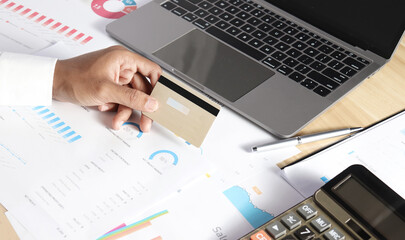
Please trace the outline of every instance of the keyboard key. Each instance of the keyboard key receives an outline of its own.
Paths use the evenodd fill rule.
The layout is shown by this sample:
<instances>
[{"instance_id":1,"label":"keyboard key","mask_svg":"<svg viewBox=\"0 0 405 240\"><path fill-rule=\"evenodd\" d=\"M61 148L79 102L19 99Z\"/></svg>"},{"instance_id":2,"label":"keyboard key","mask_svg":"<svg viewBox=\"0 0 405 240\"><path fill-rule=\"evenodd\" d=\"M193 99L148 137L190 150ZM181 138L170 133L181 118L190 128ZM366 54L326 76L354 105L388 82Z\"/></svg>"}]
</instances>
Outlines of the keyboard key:
<instances>
[{"instance_id":1,"label":"keyboard key","mask_svg":"<svg viewBox=\"0 0 405 240\"><path fill-rule=\"evenodd\" d=\"M274 57L270 57L266 58L263 62L265 64L270 67L274 69L275 68L276 68L281 65L281 63L273 58Z\"/></svg>"},{"instance_id":2,"label":"keyboard key","mask_svg":"<svg viewBox=\"0 0 405 240\"><path fill-rule=\"evenodd\" d=\"M246 42L252 39L252 36L249 35L245 33L240 33L242 34L238 35L238 37L241 41L242 40Z\"/></svg>"},{"instance_id":3,"label":"keyboard key","mask_svg":"<svg viewBox=\"0 0 405 240\"><path fill-rule=\"evenodd\" d=\"M174 9L173 8L172 12L177 15L180 16L185 15L183 14L187 13L187 11L179 7L178 7Z\"/></svg>"},{"instance_id":4,"label":"keyboard key","mask_svg":"<svg viewBox=\"0 0 405 240\"><path fill-rule=\"evenodd\" d=\"M215 3L215 5L219 7L221 9L223 9L229 6L229 3L228 3L224 1L221 0Z\"/></svg>"},{"instance_id":5,"label":"keyboard key","mask_svg":"<svg viewBox=\"0 0 405 240\"><path fill-rule=\"evenodd\" d=\"M272 238L263 230L261 230L255 233L250 236L250 240L272 240Z\"/></svg>"},{"instance_id":6,"label":"keyboard key","mask_svg":"<svg viewBox=\"0 0 405 240\"><path fill-rule=\"evenodd\" d=\"M344 64L335 60L333 60L327 65L329 66L336 70L337 70L341 69L344 65Z\"/></svg>"},{"instance_id":7,"label":"keyboard key","mask_svg":"<svg viewBox=\"0 0 405 240\"><path fill-rule=\"evenodd\" d=\"M284 60L287 56L287 55L281 52L277 51L276 52L271 55L271 56L280 61Z\"/></svg>"},{"instance_id":8,"label":"keyboard key","mask_svg":"<svg viewBox=\"0 0 405 240\"><path fill-rule=\"evenodd\" d=\"M317 61L314 62L309 66L315 70L320 71L324 69L325 69L326 66L323 64Z\"/></svg>"},{"instance_id":9,"label":"keyboard key","mask_svg":"<svg viewBox=\"0 0 405 240\"><path fill-rule=\"evenodd\" d=\"M346 56L345 54L339 51L336 51L332 53L331 56L336 59L339 60L343 60Z\"/></svg>"},{"instance_id":10,"label":"keyboard key","mask_svg":"<svg viewBox=\"0 0 405 240\"><path fill-rule=\"evenodd\" d=\"M297 72L293 72L293 73L289 75L289 78L297 82L300 82L305 79L305 76Z\"/></svg>"},{"instance_id":11,"label":"keyboard key","mask_svg":"<svg viewBox=\"0 0 405 240\"><path fill-rule=\"evenodd\" d=\"M196 4L200 3L202 0L189 0L191 3Z\"/></svg>"},{"instance_id":12,"label":"keyboard key","mask_svg":"<svg viewBox=\"0 0 405 240\"><path fill-rule=\"evenodd\" d=\"M301 225L301 221L296 214L295 214L291 212L281 218L281 222L290 230L294 229L300 226Z\"/></svg>"},{"instance_id":13,"label":"keyboard key","mask_svg":"<svg viewBox=\"0 0 405 240\"><path fill-rule=\"evenodd\" d=\"M239 12L236 16L241 19L243 20L247 20L250 16L251 18L251 15L245 12Z\"/></svg>"},{"instance_id":14,"label":"keyboard key","mask_svg":"<svg viewBox=\"0 0 405 240\"><path fill-rule=\"evenodd\" d=\"M250 12L253 16L254 16L259 18L263 16L264 14L264 12L258 9L256 9Z\"/></svg>"},{"instance_id":15,"label":"keyboard key","mask_svg":"<svg viewBox=\"0 0 405 240\"><path fill-rule=\"evenodd\" d=\"M323 97L327 96L331 91L326 88L322 86L317 86L313 91Z\"/></svg>"},{"instance_id":16,"label":"keyboard key","mask_svg":"<svg viewBox=\"0 0 405 240\"><path fill-rule=\"evenodd\" d=\"M314 238L315 237L315 233L306 226L304 226L298 229L298 230L294 232L294 235L300 240L309 240Z\"/></svg>"},{"instance_id":17,"label":"keyboard key","mask_svg":"<svg viewBox=\"0 0 405 240\"><path fill-rule=\"evenodd\" d=\"M197 19L197 16L191 13L188 13L184 15L183 18L190 22L191 22Z\"/></svg>"},{"instance_id":18,"label":"keyboard key","mask_svg":"<svg viewBox=\"0 0 405 240\"><path fill-rule=\"evenodd\" d=\"M280 40L288 44L292 44L295 40L296 39L288 35L284 35L286 36L283 36Z\"/></svg>"},{"instance_id":19,"label":"keyboard key","mask_svg":"<svg viewBox=\"0 0 405 240\"><path fill-rule=\"evenodd\" d=\"M167 10L171 10L175 8L177 6L171 2L166 2L161 5L161 6L167 9Z\"/></svg>"},{"instance_id":20,"label":"keyboard key","mask_svg":"<svg viewBox=\"0 0 405 240\"><path fill-rule=\"evenodd\" d=\"M326 54L331 54L329 53L333 52L333 48L330 47L326 45L323 45L317 49L321 50L320 51Z\"/></svg>"},{"instance_id":21,"label":"keyboard key","mask_svg":"<svg viewBox=\"0 0 405 240\"><path fill-rule=\"evenodd\" d=\"M306 42L312 47L316 48L320 46L321 44L321 42L314 39L311 39Z\"/></svg>"},{"instance_id":22,"label":"keyboard key","mask_svg":"<svg viewBox=\"0 0 405 240\"><path fill-rule=\"evenodd\" d=\"M244 23L241 19L236 18L232 20L231 19L230 23L235 26L238 27L242 26Z\"/></svg>"},{"instance_id":23,"label":"keyboard key","mask_svg":"<svg viewBox=\"0 0 405 240\"><path fill-rule=\"evenodd\" d=\"M310 47L306 49L305 48L304 53L305 53L311 57L315 57L318 53L319 55L319 51L318 51L311 47Z\"/></svg>"},{"instance_id":24,"label":"keyboard key","mask_svg":"<svg viewBox=\"0 0 405 240\"><path fill-rule=\"evenodd\" d=\"M303 74L307 74L311 69L305 65L301 64L299 65L294 69L297 71Z\"/></svg>"},{"instance_id":25,"label":"keyboard key","mask_svg":"<svg viewBox=\"0 0 405 240\"><path fill-rule=\"evenodd\" d=\"M300 206L297 211L301 217L302 217L306 220L308 220L313 217L317 214L317 211L312 205L308 204L303 204L305 205Z\"/></svg>"},{"instance_id":26,"label":"keyboard key","mask_svg":"<svg viewBox=\"0 0 405 240\"><path fill-rule=\"evenodd\" d=\"M285 235L286 233L286 228L278 221L276 221L271 224L267 226L266 227L266 231L274 238L279 238Z\"/></svg>"},{"instance_id":27,"label":"keyboard key","mask_svg":"<svg viewBox=\"0 0 405 240\"><path fill-rule=\"evenodd\" d=\"M230 3L236 6L238 6L244 2L241 0L231 0Z\"/></svg>"},{"instance_id":28,"label":"keyboard key","mask_svg":"<svg viewBox=\"0 0 405 240\"><path fill-rule=\"evenodd\" d=\"M332 59L332 58L322 53L320 54L315 58L322 63L326 64L327 63Z\"/></svg>"},{"instance_id":29,"label":"keyboard key","mask_svg":"<svg viewBox=\"0 0 405 240\"><path fill-rule=\"evenodd\" d=\"M357 60L367 65L370 63L370 62L360 57L358 57Z\"/></svg>"},{"instance_id":30,"label":"keyboard key","mask_svg":"<svg viewBox=\"0 0 405 240\"><path fill-rule=\"evenodd\" d=\"M219 17L226 21L227 21L233 18L233 16L228 13L224 13L219 16Z\"/></svg>"},{"instance_id":31,"label":"keyboard key","mask_svg":"<svg viewBox=\"0 0 405 240\"><path fill-rule=\"evenodd\" d=\"M171 0L175 3L184 9L186 9L188 11L192 12L198 9L198 7L186 0Z\"/></svg>"},{"instance_id":32,"label":"keyboard key","mask_svg":"<svg viewBox=\"0 0 405 240\"><path fill-rule=\"evenodd\" d=\"M241 31L241 30L234 27L230 27L230 28L226 30L227 32L233 35L237 35L242 32Z\"/></svg>"},{"instance_id":33,"label":"keyboard key","mask_svg":"<svg viewBox=\"0 0 405 240\"><path fill-rule=\"evenodd\" d=\"M325 233L325 236L324 234L325 239L330 240L341 240L345 239L345 236L338 230L334 228L334 229L331 230Z\"/></svg>"},{"instance_id":34,"label":"keyboard key","mask_svg":"<svg viewBox=\"0 0 405 240\"><path fill-rule=\"evenodd\" d=\"M309 79L305 79L305 80L301 82L301 85L309 89L314 89L318 84L315 82Z\"/></svg>"},{"instance_id":35,"label":"keyboard key","mask_svg":"<svg viewBox=\"0 0 405 240\"><path fill-rule=\"evenodd\" d=\"M262 46L263 44L263 42L262 42L257 39L252 39L254 40L251 40L248 44L256 48L258 48Z\"/></svg>"},{"instance_id":36,"label":"keyboard key","mask_svg":"<svg viewBox=\"0 0 405 240\"><path fill-rule=\"evenodd\" d=\"M201 28L201 29L205 29L209 27L210 25L211 24L206 21L202 19L199 19L195 21L194 20L193 24Z\"/></svg>"},{"instance_id":37,"label":"keyboard key","mask_svg":"<svg viewBox=\"0 0 405 240\"><path fill-rule=\"evenodd\" d=\"M215 16L211 15L209 15L209 16L205 18L205 20L212 24L217 23L215 22L219 21L219 18Z\"/></svg>"},{"instance_id":38,"label":"keyboard key","mask_svg":"<svg viewBox=\"0 0 405 240\"><path fill-rule=\"evenodd\" d=\"M206 11L202 9L200 9L195 12L193 13L196 15L201 18L203 18L209 15L210 14Z\"/></svg>"},{"instance_id":39,"label":"keyboard key","mask_svg":"<svg viewBox=\"0 0 405 240\"><path fill-rule=\"evenodd\" d=\"M337 82L336 82L321 74L315 71L311 71L307 76L313 80L333 90L340 86L339 85Z\"/></svg>"},{"instance_id":40,"label":"keyboard key","mask_svg":"<svg viewBox=\"0 0 405 240\"><path fill-rule=\"evenodd\" d=\"M229 27L231 25L229 23L222 21L221 21L216 24L217 28L218 26L219 28L224 30L225 29Z\"/></svg>"},{"instance_id":41,"label":"keyboard key","mask_svg":"<svg viewBox=\"0 0 405 240\"><path fill-rule=\"evenodd\" d=\"M292 46L296 48L297 49L302 51L303 50L307 47L307 45L299 41L295 42Z\"/></svg>"},{"instance_id":42,"label":"keyboard key","mask_svg":"<svg viewBox=\"0 0 405 240\"><path fill-rule=\"evenodd\" d=\"M341 70L339 71L347 76L351 77L357 73L358 72L349 67L345 67Z\"/></svg>"},{"instance_id":43,"label":"keyboard key","mask_svg":"<svg viewBox=\"0 0 405 240\"><path fill-rule=\"evenodd\" d=\"M293 73L293 69L290 68L285 65L283 65L276 70L284 75L287 75L291 73L292 71Z\"/></svg>"},{"instance_id":44,"label":"keyboard key","mask_svg":"<svg viewBox=\"0 0 405 240\"><path fill-rule=\"evenodd\" d=\"M259 28L257 29L263 30L261 31L267 32L271 30L273 28L271 26L265 23L263 23L257 27Z\"/></svg>"},{"instance_id":45,"label":"keyboard key","mask_svg":"<svg viewBox=\"0 0 405 240\"><path fill-rule=\"evenodd\" d=\"M245 24L245 25L241 27L242 30L248 33L252 32L252 31L256 29L251 25L249 24Z\"/></svg>"},{"instance_id":46,"label":"keyboard key","mask_svg":"<svg viewBox=\"0 0 405 240\"><path fill-rule=\"evenodd\" d=\"M198 6L206 10L211 8L213 5L211 3L205 2L200 2L202 3L198 4Z\"/></svg>"},{"instance_id":47,"label":"keyboard key","mask_svg":"<svg viewBox=\"0 0 405 240\"><path fill-rule=\"evenodd\" d=\"M348 77L347 77L340 73L330 68L326 68L328 69L325 69L322 73L329 77L330 78L340 83L343 83L348 80Z\"/></svg>"},{"instance_id":48,"label":"keyboard key","mask_svg":"<svg viewBox=\"0 0 405 240\"><path fill-rule=\"evenodd\" d=\"M285 53L294 58L295 58L299 57L301 54L301 52L296 49L292 48L290 49Z\"/></svg>"},{"instance_id":49,"label":"keyboard key","mask_svg":"<svg viewBox=\"0 0 405 240\"><path fill-rule=\"evenodd\" d=\"M267 24L274 22L276 19L268 15L265 15L265 16L261 18L264 22L269 23Z\"/></svg>"},{"instance_id":50,"label":"keyboard key","mask_svg":"<svg viewBox=\"0 0 405 240\"><path fill-rule=\"evenodd\" d=\"M240 8L245 11L248 12L252 10L253 10L253 6L250 5L246 3L242 5L241 4Z\"/></svg>"},{"instance_id":51,"label":"keyboard key","mask_svg":"<svg viewBox=\"0 0 405 240\"><path fill-rule=\"evenodd\" d=\"M247 22L255 26L256 26L261 23L261 21L255 17L251 17Z\"/></svg>"},{"instance_id":52,"label":"keyboard key","mask_svg":"<svg viewBox=\"0 0 405 240\"><path fill-rule=\"evenodd\" d=\"M304 54L304 55L301 56L297 59L304 64L308 64L307 65L313 62L314 60L310 57Z\"/></svg>"},{"instance_id":53,"label":"keyboard key","mask_svg":"<svg viewBox=\"0 0 405 240\"><path fill-rule=\"evenodd\" d=\"M230 6L225 9L225 10L230 13L233 14L235 14L239 12L240 11L237 7L233 6Z\"/></svg>"},{"instance_id":54,"label":"keyboard key","mask_svg":"<svg viewBox=\"0 0 405 240\"><path fill-rule=\"evenodd\" d=\"M287 59L283 61L283 63L290 67L292 67L292 68L298 65L299 63L298 61L289 57L288 59L287 57Z\"/></svg>"},{"instance_id":55,"label":"keyboard key","mask_svg":"<svg viewBox=\"0 0 405 240\"><path fill-rule=\"evenodd\" d=\"M283 31L288 34L290 35L294 35L298 33L298 30L295 29L291 27L288 27L283 30Z\"/></svg>"},{"instance_id":56,"label":"keyboard key","mask_svg":"<svg viewBox=\"0 0 405 240\"><path fill-rule=\"evenodd\" d=\"M278 42L278 40L270 36L269 36L267 37L263 40L263 41L268 44L271 45L273 45Z\"/></svg>"},{"instance_id":57,"label":"keyboard key","mask_svg":"<svg viewBox=\"0 0 405 240\"><path fill-rule=\"evenodd\" d=\"M222 10L217 7L212 7L212 8L208 10L208 12L214 15L218 16L219 14L223 13L223 10Z\"/></svg>"},{"instance_id":58,"label":"keyboard key","mask_svg":"<svg viewBox=\"0 0 405 240\"><path fill-rule=\"evenodd\" d=\"M325 217L320 216L319 217L311 221L311 224L316 231L320 233L324 232L325 231L331 227L331 223L324 218Z\"/></svg>"},{"instance_id":59,"label":"keyboard key","mask_svg":"<svg viewBox=\"0 0 405 240\"><path fill-rule=\"evenodd\" d=\"M273 23L272 22L272 26L276 28L281 30L282 29L286 27L287 25L284 23L280 21L277 21Z\"/></svg>"},{"instance_id":60,"label":"keyboard key","mask_svg":"<svg viewBox=\"0 0 405 240\"><path fill-rule=\"evenodd\" d=\"M261 39L265 37L267 35L265 33L259 30L257 30L251 34L253 35L253 36L259 39Z\"/></svg>"},{"instance_id":61,"label":"keyboard key","mask_svg":"<svg viewBox=\"0 0 405 240\"><path fill-rule=\"evenodd\" d=\"M274 51L276 50L272 47L268 45L264 45L264 46L260 48L260 50L267 54L269 54L273 52Z\"/></svg>"},{"instance_id":62,"label":"keyboard key","mask_svg":"<svg viewBox=\"0 0 405 240\"><path fill-rule=\"evenodd\" d=\"M303 33L299 33L296 35L295 36L298 40L306 42L304 41L307 41L310 37L309 36Z\"/></svg>"},{"instance_id":63,"label":"keyboard key","mask_svg":"<svg viewBox=\"0 0 405 240\"><path fill-rule=\"evenodd\" d=\"M262 60L266 55L260 51L253 48L239 40L224 32L217 28L218 27L210 26L206 31L219 39L229 44L233 47L239 50L253 58L257 60Z\"/></svg>"},{"instance_id":64,"label":"keyboard key","mask_svg":"<svg viewBox=\"0 0 405 240\"><path fill-rule=\"evenodd\" d=\"M365 67L365 65L354 59L350 57L347 57L347 58L343 60L343 64L344 63L348 65L356 70L360 70Z\"/></svg>"},{"instance_id":65,"label":"keyboard key","mask_svg":"<svg viewBox=\"0 0 405 240\"><path fill-rule=\"evenodd\" d=\"M274 37L278 38L284 35L284 33L277 29L273 29L273 30L269 32L270 35Z\"/></svg>"}]
</instances>

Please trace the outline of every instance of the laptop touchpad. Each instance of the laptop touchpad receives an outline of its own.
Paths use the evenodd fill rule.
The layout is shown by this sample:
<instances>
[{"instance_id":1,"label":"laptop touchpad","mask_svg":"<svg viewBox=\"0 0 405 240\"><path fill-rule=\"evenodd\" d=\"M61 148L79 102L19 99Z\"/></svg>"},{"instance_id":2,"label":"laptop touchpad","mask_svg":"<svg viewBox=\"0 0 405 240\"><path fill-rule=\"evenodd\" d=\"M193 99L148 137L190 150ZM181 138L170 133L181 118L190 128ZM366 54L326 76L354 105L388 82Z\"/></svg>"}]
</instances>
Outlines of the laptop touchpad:
<instances>
[{"instance_id":1,"label":"laptop touchpad","mask_svg":"<svg viewBox=\"0 0 405 240\"><path fill-rule=\"evenodd\" d=\"M173 67L228 100L234 102L269 78L274 75L274 72L266 68L248 57L199 30L195 29L183 36L160 49L153 54Z\"/></svg>"}]
</instances>

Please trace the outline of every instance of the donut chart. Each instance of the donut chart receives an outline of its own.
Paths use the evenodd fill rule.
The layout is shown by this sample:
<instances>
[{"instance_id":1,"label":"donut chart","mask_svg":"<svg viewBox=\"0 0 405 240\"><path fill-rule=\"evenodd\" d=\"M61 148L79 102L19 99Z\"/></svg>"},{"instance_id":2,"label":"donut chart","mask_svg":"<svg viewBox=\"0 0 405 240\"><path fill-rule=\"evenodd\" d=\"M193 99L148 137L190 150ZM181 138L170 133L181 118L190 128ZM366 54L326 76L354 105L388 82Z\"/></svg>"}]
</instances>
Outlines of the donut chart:
<instances>
[{"instance_id":1,"label":"donut chart","mask_svg":"<svg viewBox=\"0 0 405 240\"><path fill-rule=\"evenodd\" d=\"M113 19L117 19L133 11L137 8L136 2L133 0L93 0L91 6L92 10L98 15L105 18ZM112 10L108 8L109 5L113 5L116 7L120 7L120 9L118 10Z\"/></svg>"}]
</instances>

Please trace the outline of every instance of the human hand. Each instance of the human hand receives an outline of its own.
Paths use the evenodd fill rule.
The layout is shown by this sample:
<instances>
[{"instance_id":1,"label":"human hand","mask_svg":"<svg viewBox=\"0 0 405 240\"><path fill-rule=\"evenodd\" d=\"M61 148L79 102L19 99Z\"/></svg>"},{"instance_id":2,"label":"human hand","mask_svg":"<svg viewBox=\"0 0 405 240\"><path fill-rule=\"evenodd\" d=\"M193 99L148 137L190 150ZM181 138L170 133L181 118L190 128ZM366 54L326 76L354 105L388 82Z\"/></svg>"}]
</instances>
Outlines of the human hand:
<instances>
[{"instance_id":1,"label":"human hand","mask_svg":"<svg viewBox=\"0 0 405 240\"><path fill-rule=\"evenodd\" d=\"M119 129L124 122L128 120L132 113L133 109L146 112L154 112L158 107L158 103L156 99L149 96L152 89L160 77L161 69L158 65L147 59L128 50L121 46L114 46L108 48L82 55L74 58L63 60L58 60L55 67L53 86L53 98L57 100L69 102L84 106L98 106L99 111L106 111L118 107L117 112L113 119L112 126L115 129ZM142 114L140 121L140 127L142 131L148 132L153 121ZM150 78L150 83L146 78Z\"/></svg>"}]
</instances>

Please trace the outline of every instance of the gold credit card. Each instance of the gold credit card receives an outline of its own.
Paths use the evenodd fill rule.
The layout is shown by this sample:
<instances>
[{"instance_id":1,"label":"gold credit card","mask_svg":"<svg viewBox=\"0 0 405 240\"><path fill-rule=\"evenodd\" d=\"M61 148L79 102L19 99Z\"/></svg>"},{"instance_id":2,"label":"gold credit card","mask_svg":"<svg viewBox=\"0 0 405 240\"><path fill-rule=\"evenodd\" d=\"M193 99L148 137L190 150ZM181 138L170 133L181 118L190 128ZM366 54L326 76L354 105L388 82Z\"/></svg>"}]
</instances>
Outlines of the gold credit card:
<instances>
[{"instance_id":1,"label":"gold credit card","mask_svg":"<svg viewBox=\"0 0 405 240\"><path fill-rule=\"evenodd\" d=\"M209 130L217 116L220 110L220 105L211 100L204 95L188 86L173 76L165 72L164 72L153 89L151 96L157 99L159 103L159 107L158 110L152 113L142 113L145 115L168 129L178 136L197 147L200 147Z\"/></svg>"}]
</instances>

